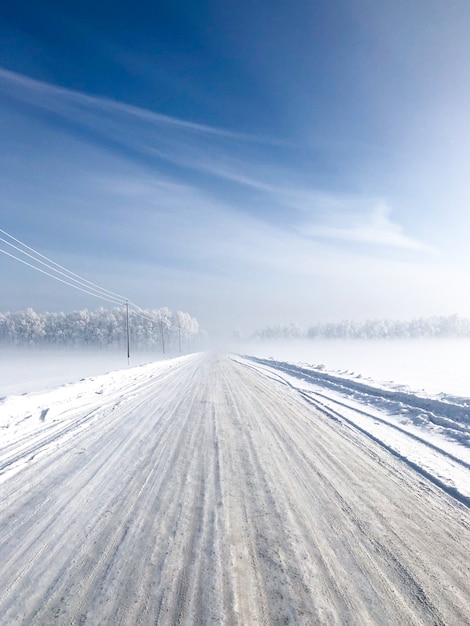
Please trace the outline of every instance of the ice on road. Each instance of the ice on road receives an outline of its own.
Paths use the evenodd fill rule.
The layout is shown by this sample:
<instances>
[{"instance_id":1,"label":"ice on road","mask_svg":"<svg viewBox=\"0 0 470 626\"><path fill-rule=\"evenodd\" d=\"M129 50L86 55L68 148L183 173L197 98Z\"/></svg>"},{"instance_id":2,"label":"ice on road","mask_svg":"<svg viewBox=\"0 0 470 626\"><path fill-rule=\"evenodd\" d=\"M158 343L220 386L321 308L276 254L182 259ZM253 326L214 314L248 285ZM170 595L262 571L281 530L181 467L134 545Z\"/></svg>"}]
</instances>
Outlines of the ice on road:
<instances>
[{"instance_id":1,"label":"ice on road","mask_svg":"<svg viewBox=\"0 0 470 626\"><path fill-rule=\"evenodd\" d=\"M118 382L63 404L63 410L27 416L37 421L37 428L12 439L0 451L1 540L0 555L0 624L46 625L249 624L390 624L470 624L470 510L373 441L338 422L327 419L293 389L226 357L197 355L165 365L129 370Z\"/></svg>"}]
</instances>

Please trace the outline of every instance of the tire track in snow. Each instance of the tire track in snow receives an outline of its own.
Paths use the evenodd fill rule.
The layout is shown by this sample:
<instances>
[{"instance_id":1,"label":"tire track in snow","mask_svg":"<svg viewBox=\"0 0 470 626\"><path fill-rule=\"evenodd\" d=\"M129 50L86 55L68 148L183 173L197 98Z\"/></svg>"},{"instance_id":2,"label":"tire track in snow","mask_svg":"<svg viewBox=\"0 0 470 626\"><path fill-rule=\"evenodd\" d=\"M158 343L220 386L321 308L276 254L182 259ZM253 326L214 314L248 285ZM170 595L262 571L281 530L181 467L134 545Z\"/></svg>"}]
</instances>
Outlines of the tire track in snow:
<instances>
[{"instance_id":1,"label":"tire track in snow","mask_svg":"<svg viewBox=\"0 0 470 626\"><path fill-rule=\"evenodd\" d=\"M426 478L463 504L470 508L470 498L468 486L470 482L470 464L462 459L422 437L388 420L354 405L349 404L316 390L315 391L302 389L266 367L244 363L246 367L265 372L268 377L292 388L320 412L328 418L348 425L384 448ZM394 433L399 433L398 441Z\"/></svg>"}]
</instances>

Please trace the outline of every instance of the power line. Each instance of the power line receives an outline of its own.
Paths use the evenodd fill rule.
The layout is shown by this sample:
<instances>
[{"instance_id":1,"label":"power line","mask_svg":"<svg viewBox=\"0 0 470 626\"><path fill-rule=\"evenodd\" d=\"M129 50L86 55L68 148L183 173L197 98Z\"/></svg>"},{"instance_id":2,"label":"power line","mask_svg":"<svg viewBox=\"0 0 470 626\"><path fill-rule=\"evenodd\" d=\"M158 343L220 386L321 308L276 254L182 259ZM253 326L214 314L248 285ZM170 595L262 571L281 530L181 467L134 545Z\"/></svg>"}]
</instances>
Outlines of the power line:
<instances>
[{"instance_id":1,"label":"power line","mask_svg":"<svg viewBox=\"0 0 470 626\"><path fill-rule=\"evenodd\" d=\"M150 321L153 321L161 323L161 318L154 314L150 311L147 310L147 311L143 309L131 301L129 301L129 304L134 308L133 312L134 314L146 319Z\"/></svg>"},{"instance_id":2,"label":"power line","mask_svg":"<svg viewBox=\"0 0 470 626\"><path fill-rule=\"evenodd\" d=\"M111 296L120 299L126 300L126 298L112 291L105 289L94 283L69 270L26 244L4 230L0 228L0 232L5 235L31 252L60 269L65 271L69 275L79 279L80 281L98 289L103 292L105 292ZM9 242L5 242L5 243L18 249ZM56 272L58 271L53 268L49 268ZM20 250L21 253L28 254L25 252ZM39 259L33 259L40 262Z\"/></svg>"},{"instance_id":3,"label":"power line","mask_svg":"<svg viewBox=\"0 0 470 626\"><path fill-rule=\"evenodd\" d=\"M30 267L35 270L44 274L56 280L88 294L115 304L125 304L121 301L115 300L112 299L87 290L84 288L69 282L54 275L42 269L37 267L30 263L0 248L0 252Z\"/></svg>"},{"instance_id":4,"label":"power line","mask_svg":"<svg viewBox=\"0 0 470 626\"><path fill-rule=\"evenodd\" d=\"M114 293L97 286L96 287L88 286L88 283L91 285L94 284L83 279L74 278L68 274L76 275L67 271L56 270L52 265L36 258L32 255L15 245L1 237L0 236L0 241L15 249L22 254L30 258L37 263L39 263L54 272L65 277L70 281L72 281L83 287L93 296L92 292L94 292L101 297L109 298L109 294ZM119 300L119 304L125 304L125 298ZM47 272L45 272L49 277L58 278L57 277ZM118 297L112 296L112 299L118 303ZM22 261L17 256L9 255L13 258ZM35 266L28 264L35 269L40 269ZM70 282L66 282L67 285L74 286ZM2 250L0 250L6 254L9 254Z\"/></svg>"}]
</instances>

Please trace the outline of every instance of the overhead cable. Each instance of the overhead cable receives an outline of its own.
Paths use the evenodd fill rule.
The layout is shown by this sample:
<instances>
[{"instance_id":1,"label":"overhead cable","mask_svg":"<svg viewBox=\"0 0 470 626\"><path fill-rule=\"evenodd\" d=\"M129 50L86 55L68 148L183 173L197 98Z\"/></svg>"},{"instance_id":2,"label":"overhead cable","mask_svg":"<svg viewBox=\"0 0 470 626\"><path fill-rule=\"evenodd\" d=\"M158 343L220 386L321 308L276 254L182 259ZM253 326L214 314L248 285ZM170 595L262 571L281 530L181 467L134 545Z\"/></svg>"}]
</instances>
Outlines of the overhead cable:
<instances>
[{"instance_id":1,"label":"overhead cable","mask_svg":"<svg viewBox=\"0 0 470 626\"><path fill-rule=\"evenodd\" d=\"M95 293L77 285L69 282L36 266L0 248L0 252L30 267L35 270L44 274L56 280L88 294L115 304L123 304L123 302L119 300L108 297Z\"/></svg>"},{"instance_id":2,"label":"overhead cable","mask_svg":"<svg viewBox=\"0 0 470 626\"><path fill-rule=\"evenodd\" d=\"M56 269L49 264L39 259L37 259L32 255L15 245L0 237L0 241L5 243L19 252L44 266L53 272L54 272L83 287L87 290L88 293L95 292L99 295L106 298L111 297L115 300L119 297L110 296L113 292L104 289L97 286L95 287L91 286L93 283L84 279L74 278L75 274L67 271L63 271ZM119 296L120 302L125 305L125 299ZM46 272L51 278L53 275ZM70 282L66 282L71 286ZM17 258L14 255L13 258Z\"/></svg>"},{"instance_id":3,"label":"overhead cable","mask_svg":"<svg viewBox=\"0 0 470 626\"><path fill-rule=\"evenodd\" d=\"M163 323L162 318L154 314L150 311L143 309L126 297L104 288L67 269L23 242L6 231L0 228L0 232L7 237L18 244L18 246L1 237L0 241L9 246L21 254L24 255L36 263L40 264L47 269L43 269L26 260L19 257L1 248L0 252L39 272L60 282L90 295L120 306L130 305L133 314L152 322ZM18 247L22 246L25 250Z\"/></svg>"},{"instance_id":4,"label":"overhead cable","mask_svg":"<svg viewBox=\"0 0 470 626\"><path fill-rule=\"evenodd\" d=\"M0 237L1 241L14 248L21 253L44 265L53 271L65 276L70 280L77 282L86 288L96 290L107 296L123 301L123 305L127 299L123 296L104 288L96 284L69 270L18 239L4 230L0 228L0 232L8 237L48 263L45 263L9 242ZM54 268L47 264L53 264Z\"/></svg>"}]
</instances>

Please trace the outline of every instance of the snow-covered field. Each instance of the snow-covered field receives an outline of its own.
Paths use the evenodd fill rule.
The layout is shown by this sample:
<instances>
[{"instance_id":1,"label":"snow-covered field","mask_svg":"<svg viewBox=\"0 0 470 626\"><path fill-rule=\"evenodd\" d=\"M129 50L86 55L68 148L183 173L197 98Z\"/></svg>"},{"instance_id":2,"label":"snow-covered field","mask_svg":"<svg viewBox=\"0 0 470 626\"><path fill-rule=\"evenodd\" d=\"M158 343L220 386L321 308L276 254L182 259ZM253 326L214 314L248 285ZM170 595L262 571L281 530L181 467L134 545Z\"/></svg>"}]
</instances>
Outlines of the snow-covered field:
<instances>
[{"instance_id":1,"label":"snow-covered field","mask_svg":"<svg viewBox=\"0 0 470 626\"><path fill-rule=\"evenodd\" d=\"M454 338L450 339L436 338L437 339L368 340L318 339L307 341L288 341L251 343L235 347L235 351L260 357L324 367L329 372L349 378L361 378L372 384L388 388L407 389L432 395L443 393L457 396L470 397L470 338Z\"/></svg>"},{"instance_id":2,"label":"snow-covered field","mask_svg":"<svg viewBox=\"0 0 470 626\"><path fill-rule=\"evenodd\" d=\"M55 387L112 371L128 368L127 353L123 350L95 350L77 349L45 350L37 348L29 348L9 349L1 348L0 353L0 398L13 394L21 394ZM161 360L163 356L161 352L152 353L148 352L131 352L130 367Z\"/></svg>"}]
</instances>

